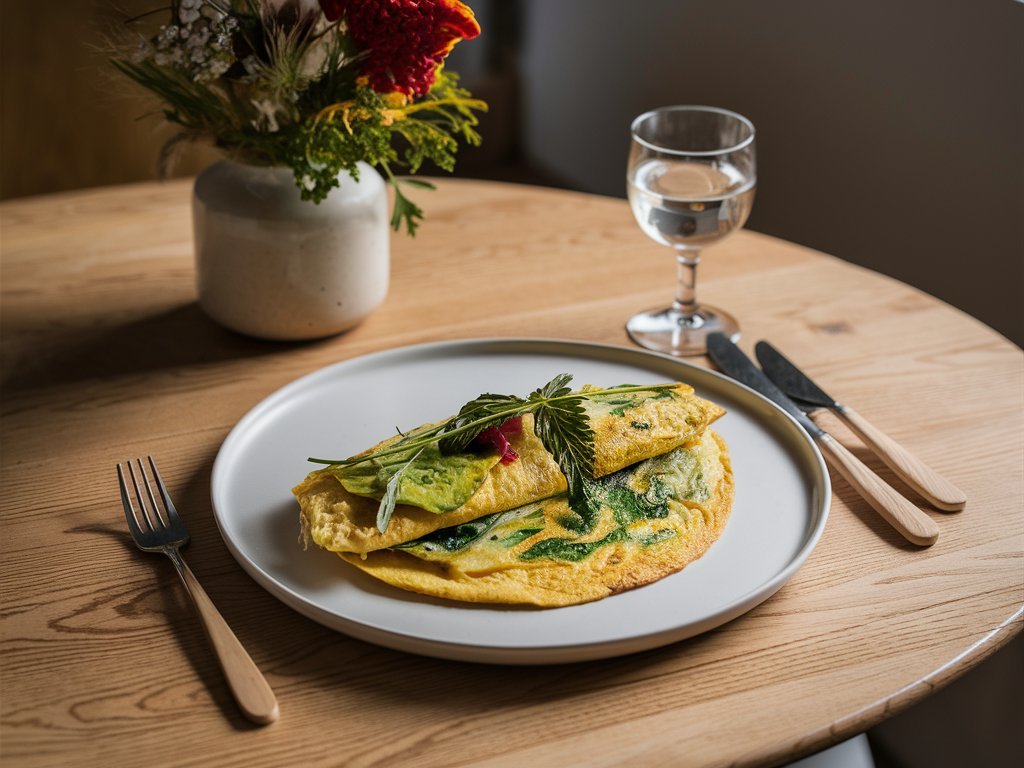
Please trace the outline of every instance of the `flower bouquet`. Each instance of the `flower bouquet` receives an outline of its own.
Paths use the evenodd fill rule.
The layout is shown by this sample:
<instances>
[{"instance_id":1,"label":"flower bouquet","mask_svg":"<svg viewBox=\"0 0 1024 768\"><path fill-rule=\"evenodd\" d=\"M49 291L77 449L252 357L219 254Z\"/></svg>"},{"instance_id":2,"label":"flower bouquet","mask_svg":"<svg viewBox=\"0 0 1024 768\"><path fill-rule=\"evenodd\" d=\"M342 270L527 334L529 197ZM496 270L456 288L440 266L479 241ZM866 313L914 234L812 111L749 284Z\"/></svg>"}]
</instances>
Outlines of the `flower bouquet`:
<instances>
[{"instance_id":1,"label":"flower bouquet","mask_svg":"<svg viewBox=\"0 0 1024 768\"><path fill-rule=\"evenodd\" d=\"M303 199L319 204L338 183L343 171L358 179L360 161L379 168L396 192L391 225L413 234L424 213L403 192L402 186L432 187L427 182L395 176L398 169L414 175L427 160L451 172L460 140L478 146L477 112L487 107L459 85L456 74L444 70L443 61L458 41L475 37L480 30L471 10L459 0L174 0L166 7L127 21L137 38L117 52L112 61L119 70L162 100L164 118L181 129L165 146L164 161L181 141L209 140L233 160L251 165L290 167Z\"/></svg>"}]
</instances>

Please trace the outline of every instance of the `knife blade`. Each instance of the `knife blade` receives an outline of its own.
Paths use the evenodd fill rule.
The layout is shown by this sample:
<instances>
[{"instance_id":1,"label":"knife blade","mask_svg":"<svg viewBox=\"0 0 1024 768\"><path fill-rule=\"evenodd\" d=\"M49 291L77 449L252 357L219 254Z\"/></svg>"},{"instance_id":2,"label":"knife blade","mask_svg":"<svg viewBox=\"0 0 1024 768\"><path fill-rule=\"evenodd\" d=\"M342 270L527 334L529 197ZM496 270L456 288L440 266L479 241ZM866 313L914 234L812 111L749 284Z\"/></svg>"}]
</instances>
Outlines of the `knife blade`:
<instances>
[{"instance_id":1,"label":"knife blade","mask_svg":"<svg viewBox=\"0 0 1024 768\"><path fill-rule=\"evenodd\" d=\"M881 479L830 435L816 424L786 395L729 339L720 332L708 335L707 344L709 355L723 372L765 396L793 417L817 443L827 463L844 477L865 501L908 541L921 546L929 546L937 540L939 531L935 522Z\"/></svg>"},{"instance_id":2,"label":"knife blade","mask_svg":"<svg viewBox=\"0 0 1024 768\"><path fill-rule=\"evenodd\" d=\"M945 511L959 511L966 505L966 496L962 491L886 434L869 422L855 410L838 402L823 390L794 364L768 342L760 341L755 346L755 353L764 372L781 390L794 399L806 411L813 411L820 407L829 409L836 413L869 448L906 483L934 506Z\"/></svg>"}]
</instances>

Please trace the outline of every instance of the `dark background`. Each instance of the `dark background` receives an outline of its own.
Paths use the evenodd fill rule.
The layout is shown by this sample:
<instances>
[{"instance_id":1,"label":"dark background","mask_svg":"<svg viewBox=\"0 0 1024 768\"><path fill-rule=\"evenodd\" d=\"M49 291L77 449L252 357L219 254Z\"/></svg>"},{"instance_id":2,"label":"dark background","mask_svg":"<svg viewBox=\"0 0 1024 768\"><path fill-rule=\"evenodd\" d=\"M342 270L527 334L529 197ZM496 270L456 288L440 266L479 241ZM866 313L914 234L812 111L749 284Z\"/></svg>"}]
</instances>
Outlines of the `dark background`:
<instances>
[{"instance_id":1,"label":"dark background","mask_svg":"<svg viewBox=\"0 0 1024 768\"><path fill-rule=\"evenodd\" d=\"M655 106L684 103L719 105L749 116L758 128L759 186L748 228L806 245L905 281L961 309L1021 345L1024 329L1024 4L1010 0L862 0L858 3L812 0L470 0L484 30L481 38L458 45L448 64L492 108L483 121L484 147L459 153L459 175L540 184L623 197L629 121ZM112 73L100 50L118 7L131 14L160 5L156 0L75 0L44 6L24 0L0 0L0 199L155 178L157 153L170 132L151 113L151 103ZM1024 642L1017 640L973 672L869 733L879 768L1024 764L1021 727ZM191 175L217 156L205 148L192 148L177 166L176 175Z\"/></svg>"},{"instance_id":2,"label":"dark background","mask_svg":"<svg viewBox=\"0 0 1024 768\"><path fill-rule=\"evenodd\" d=\"M717 105L745 114L758 128L759 187L748 228L810 246L909 283L977 317L1018 344L1024 344L1024 46L1024 5L1010 0L863 0L854 4L813 0L643 0L627 5L617 0L478 0L473 4L485 29L483 37L456 48L450 64L494 93L482 153L464 153L461 172L490 177L501 174L583 191L623 197L629 122L635 115L659 105L683 103Z\"/></svg>"}]
</instances>

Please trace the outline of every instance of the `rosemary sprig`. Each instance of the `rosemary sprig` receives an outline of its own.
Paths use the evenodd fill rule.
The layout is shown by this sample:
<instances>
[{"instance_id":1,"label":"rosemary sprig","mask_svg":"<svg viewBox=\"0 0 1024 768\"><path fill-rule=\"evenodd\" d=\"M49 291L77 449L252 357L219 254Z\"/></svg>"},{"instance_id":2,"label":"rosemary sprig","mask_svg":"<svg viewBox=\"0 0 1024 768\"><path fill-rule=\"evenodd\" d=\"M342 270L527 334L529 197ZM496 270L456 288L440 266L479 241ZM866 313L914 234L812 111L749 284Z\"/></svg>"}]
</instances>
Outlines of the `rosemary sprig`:
<instances>
[{"instance_id":1,"label":"rosemary sprig","mask_svg":"<svg viewBox=\"0 0 1024 768\"><path fill-rule=\"evenodd\" d=\"M486 393L465 404L457 415L440 424L418 433L415 437L382 449L339 460L309 457L308 461L320 464L348 467L367 462L382 464L385 459L400 454L415 452L391 478L377 515L378 530L384 532L394 508L400 477L415 460L424 447L437 441L443 453L450 454L466 450L474 438L487 427L498 426L509 419L529 413L534 413L535 432L547 451L552 455L567 480L569 507L583 519L588 519L592 493L588 480L592 479L594 464L594 434L587 419L583 404L586 399L597 396L646 391L661 392L675 388L674 384L650 385L625 385L580 393L570 391L571 374L562 373L524 399L518 396Z\"/></svg>"}]
</instances>

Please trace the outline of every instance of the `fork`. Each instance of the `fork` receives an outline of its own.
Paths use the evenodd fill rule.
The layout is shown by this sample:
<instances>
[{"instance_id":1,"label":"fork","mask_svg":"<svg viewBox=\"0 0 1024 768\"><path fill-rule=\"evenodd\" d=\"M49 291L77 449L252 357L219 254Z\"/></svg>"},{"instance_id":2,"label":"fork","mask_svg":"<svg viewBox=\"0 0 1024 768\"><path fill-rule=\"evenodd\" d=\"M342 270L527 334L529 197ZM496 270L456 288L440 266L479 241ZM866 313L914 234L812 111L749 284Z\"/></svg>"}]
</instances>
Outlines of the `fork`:
<instances>
[{"instance_id":1,"label":"fork","mask_svg":"<svg viewBox=\"0 0 1024 768\"><path fill-rule=\"evenodd\" d=\"M152 456L147 456L163 507L162 512L141 459L136 459L137 472L131 461L127 462L128 475L139 510L133 504L128 481L121 464L116 467L127 524L136 545L143 551L164 553L171 559L189 594L219 661L228 684L243 714L257 724L268 724L278 719L279 709L272 689L219 612L178 551L189 541L189 535L169 496Z\"/></svg>"}]
</instances>

